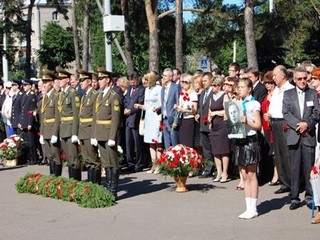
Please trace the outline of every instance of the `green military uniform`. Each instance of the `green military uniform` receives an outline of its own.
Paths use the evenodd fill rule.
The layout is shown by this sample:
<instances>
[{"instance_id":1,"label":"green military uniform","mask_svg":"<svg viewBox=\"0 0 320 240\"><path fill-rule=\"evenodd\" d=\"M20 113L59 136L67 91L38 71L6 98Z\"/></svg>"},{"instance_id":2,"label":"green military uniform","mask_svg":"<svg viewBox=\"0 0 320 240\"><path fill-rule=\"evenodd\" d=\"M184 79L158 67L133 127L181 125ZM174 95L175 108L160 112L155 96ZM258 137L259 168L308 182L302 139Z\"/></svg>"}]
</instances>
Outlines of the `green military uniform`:
<instances>
[{"instance_id":1,"label":"green military uniform","mask_svg":"<svg viewBox=\"0 0 320 240\"><path fill-rule=\"evenodd\" d=\"M93 127L94 115L98 93L97 91L90 87L81 98L80 108L79 115L79 128L78 135L80 142L80 147L82 156L85 161L88 173L88 180L94 183L101 183L101 166L99 158L98 160L97 148L91 144L91 139L95 137L93 137ZM80 74L79 77L80 82L90 79L92 74L81 69L76 71Z\"/></svg>"},{"instance_id":2,"label":"green military uniform","mask_svg":"<svg viewBox=\"0 0 320 240\"><path fill-rule=\"evenodd\" d=\"M58 96L59 94L53 87L49 92L44 95L40 103L41 118L40 129L40 133L43 137L44 143L44 151L46 156L49 161L50 167L50 174L54 174L57 176L61 176L62 170L62 166L60 156L60 144L58 136L59 136L59 120L55 118L58 111ZM54 81L56 78L54 72L46 69L43 73L42 81L45 82ZM52 136L57 136L57 143L51 143Z\"/></svg>"},{"instance_id":3,"label":"green military uniform","mask_svg":"<svg viewBox=\"0 0 320 240\"><path fill-rule=\"evenodd\" d=\"M119 175L119 167L117 150L117 146L110 147L107 142L110 140L117 142L116 138L118 129L120 122L120 101L119 96L110 87L108 91L104 90L100 93L97 99L96 104L95 118L94 135L98 142L98 148L99 148L102 167L106 167L107 181L107 188L116 196L117 189L118 185ZM104 70L100 69L98 72L98 78L100 79L106 77L108 77L112 74Z\"/></svg>"},{"instance_id":4,"label":"green military uniform","mask_svg":"<svg viewBox=\"0 0 320 240\"><path fill-rule=\"evenodd\" d=\"M68 86L64 89L61 90L59 94L58 105L59 114L56 115L60 121L60 125L59 136L60 136L62 149L65 153L68 163L69 177L77 180L81 180L81 173L80 160L78 154L78 143L74 143L71 141L73 136L74 137L78 138L79 118L80 98L76 90L70 86ZM56 70L58 79L70 78L71 74L65 70L57 66Z\"/></svg>"}]
</instances>

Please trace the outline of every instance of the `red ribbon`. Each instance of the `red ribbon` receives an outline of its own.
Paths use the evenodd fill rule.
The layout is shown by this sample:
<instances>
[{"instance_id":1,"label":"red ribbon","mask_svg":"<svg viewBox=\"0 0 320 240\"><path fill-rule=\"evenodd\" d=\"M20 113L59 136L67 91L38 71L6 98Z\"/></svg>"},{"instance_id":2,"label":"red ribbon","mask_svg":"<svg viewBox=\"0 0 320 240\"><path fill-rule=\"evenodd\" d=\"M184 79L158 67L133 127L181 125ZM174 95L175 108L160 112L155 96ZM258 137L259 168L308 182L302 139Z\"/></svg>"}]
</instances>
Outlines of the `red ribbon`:
<instances>
[{"instance_id":1,"label":"red ribbon","mask_svg":"<svg viewBox=\"0 0 320 240\"><path fill-rule=\"evenodd\" d=\"M51 181L52 182L55 178L54 177L50 179L45 183L45 187L46 191L47 192L49 197L50 197L49 185Z\"/></svg>"},{"instance_id":2,"label":"red ribbon","mask_svg":"<svg viewBox=\"0 0 320 240\"><path fill-rule=\"evenodd\" d=\"M76 181L74 181L70 188L70 196L73 200L75 203L76 201L74 194L74 189L78 182Z\"/></svg>"},{"instance_id":3,"label":"red ribbon","mask_svg":"<svg viewBox=\"0 0 320 240\"><path fill-rule=\"evenodd\" d=\"M57 185L57 191L58 197L62 199L62 195L61 186L63 182L63 180L61 180Z\"/></svg>"}]
</instances>

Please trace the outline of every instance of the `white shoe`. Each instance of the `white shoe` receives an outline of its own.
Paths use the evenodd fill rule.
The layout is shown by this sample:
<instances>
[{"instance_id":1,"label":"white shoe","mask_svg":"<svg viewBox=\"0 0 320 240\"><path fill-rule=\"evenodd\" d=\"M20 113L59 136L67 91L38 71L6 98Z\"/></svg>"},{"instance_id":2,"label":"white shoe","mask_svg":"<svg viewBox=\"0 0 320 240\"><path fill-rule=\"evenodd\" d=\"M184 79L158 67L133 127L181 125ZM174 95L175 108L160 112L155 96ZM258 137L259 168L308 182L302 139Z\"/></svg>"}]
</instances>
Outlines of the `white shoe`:
<instances>
[{"instance_id":1,"label":"white shoe","mask_svg":"<svg viewBox=\"0 0 320 240\"><path fill-rule=\"evenodd\" d=\"M153 173L154 171L154 169L151 169L146 172L148 173Z\"/></svg>"},{"instance_id":2,"label":"white shoe","mask_svg":"<svg viewBox=\"0 0 320 240\"><path fill-rule=\"evenodd\" d=\"M258 214L256 210L246 210L245 212L238 216L238 218L243 219L250 219L254 218L258 216Z\"/></svg>"}]
</instances>

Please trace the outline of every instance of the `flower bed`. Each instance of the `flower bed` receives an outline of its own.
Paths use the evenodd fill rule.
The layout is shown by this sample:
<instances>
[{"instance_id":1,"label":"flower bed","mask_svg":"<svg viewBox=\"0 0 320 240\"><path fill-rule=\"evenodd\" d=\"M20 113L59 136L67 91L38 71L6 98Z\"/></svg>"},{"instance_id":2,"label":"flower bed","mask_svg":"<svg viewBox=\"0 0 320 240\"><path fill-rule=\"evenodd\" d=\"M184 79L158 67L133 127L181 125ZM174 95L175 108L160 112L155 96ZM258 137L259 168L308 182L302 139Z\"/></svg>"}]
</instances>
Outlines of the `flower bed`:
<instances>
[{"instance_id":1,"label":"flower bed","mask_svg":"<svg viewBox=\"0 0 320 240\"><path fill-rule=\"evenodd\" d=\"M58 199L62 199L63 201L76 202L79 206L87 208L100 208L112 206L114 204L115 200L114 196L102 186L88 182L82 181L78 181L61 177L62 176L57 177L53 175L47 175L27 173L26 175L20 178L16 184L16 188L19 193L31 193L53 198Z\"/></svg>"}]
</instances>

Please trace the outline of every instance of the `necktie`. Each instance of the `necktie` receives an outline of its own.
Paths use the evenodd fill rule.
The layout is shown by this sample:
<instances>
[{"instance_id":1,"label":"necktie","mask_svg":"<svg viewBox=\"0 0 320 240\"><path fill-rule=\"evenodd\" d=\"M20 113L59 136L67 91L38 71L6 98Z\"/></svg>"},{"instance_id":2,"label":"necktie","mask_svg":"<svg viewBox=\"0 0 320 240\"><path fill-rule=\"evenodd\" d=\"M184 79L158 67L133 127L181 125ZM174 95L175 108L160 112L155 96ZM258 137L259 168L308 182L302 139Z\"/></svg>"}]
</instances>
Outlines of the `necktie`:
<instances>
[{"instance_id":1,"label":"necktie","mask_svg":"<svg viewBox=\"0 0 320 240\"><path fill-rule=\"evenodd\" d=\"M304 105L304 92L302 91L298 91L298 95L299 105L300 110L301 118L303 117Z\"/></svg>"},{"instance_id":2,"label":"necktie","mask_svg":"<svg viewBox=\"0 0 320 240\"><path fill-rule=\"evenodd\" d=\"M205 91L204 100L203 98L203 103L204 105L208 96L208 91Z\"/></svg>"}]
</instances>

